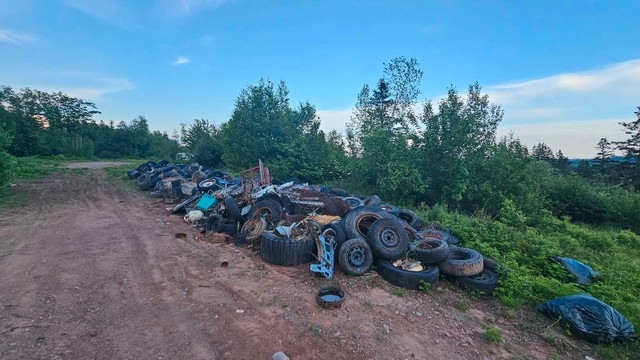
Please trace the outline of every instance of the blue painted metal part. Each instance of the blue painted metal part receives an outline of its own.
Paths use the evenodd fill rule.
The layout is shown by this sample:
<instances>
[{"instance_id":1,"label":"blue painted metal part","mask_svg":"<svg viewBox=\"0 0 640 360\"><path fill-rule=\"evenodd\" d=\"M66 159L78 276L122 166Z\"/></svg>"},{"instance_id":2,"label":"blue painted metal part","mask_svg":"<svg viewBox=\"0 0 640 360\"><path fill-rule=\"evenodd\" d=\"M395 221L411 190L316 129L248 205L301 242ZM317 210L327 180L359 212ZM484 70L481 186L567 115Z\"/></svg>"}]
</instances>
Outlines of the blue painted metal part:
<instances>
[{"instance_id":1,"label":"blue painted metal part","mask_svg":"<svg viewBox=\"0 0 640 360\"><path fill-rule=\"evenodd\" d=\"M322 245L322 249L318 249L318 257L319 263L310 265L311 271L322 274L325 277L331 279L333 275L334 264L335 246L333 239L326 240L323 235L318 235L318 239Z\"/></svg>"}]
</instances>

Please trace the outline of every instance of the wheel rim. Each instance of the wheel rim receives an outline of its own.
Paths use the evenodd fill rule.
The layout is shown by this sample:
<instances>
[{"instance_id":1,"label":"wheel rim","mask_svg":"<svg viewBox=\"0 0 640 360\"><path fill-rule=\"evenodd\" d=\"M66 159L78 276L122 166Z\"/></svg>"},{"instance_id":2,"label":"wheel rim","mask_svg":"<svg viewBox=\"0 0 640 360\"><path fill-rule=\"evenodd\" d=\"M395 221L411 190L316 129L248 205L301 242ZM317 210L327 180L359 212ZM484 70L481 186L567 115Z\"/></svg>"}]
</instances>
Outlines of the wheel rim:
<instances>
[{"instance_id":1,"label":"wheel rim","mask_svg":"<svg viewBox=\"0 0 640 360\"><path fill-rule=\"evenodd\" d=\"M358 204L359 206L359 202L357 200L353 199L348 199L344 201L346 202L348 206L353 207L357 206Z\"/></svg>"},{"instance_id":2,"label":"wheel rim","mask_svg":"<svg viewBox=\"0 0 640 360\"><path fill-rule=\"evenodd\" d=\"M393 247L397 245L399 241L399 235L395 230L391 229L384 229L380 236L380 239L382 243L385 247Z\"/></svg>"},{"instance_id":3,"label":"wheel rim","mask_svg":"<svg viewBox=\"0 0 640 360\"><path fill-rule=\"evenodd\" d=\"M349 263L354 266L359 267L363 265L365 263L366 259L366 253L363 248L359 247L355 247L349 250Z\"/></svg>"},{"instance_id":4,"label":"wheel rim","mask_svg":"<svg viewBox=\"0 0 640 360\"><path fill-rule=\"evenodd\" d=\"M270 208L261 208L257 210L258 216L261 217L265 218L265 220L270 221L272 220L272 212Z\"/></svg>"},{"instance_id":5,"label":"wheel rim","mask_svg":"<svg viewBox=\"0 0 640 360\"><path fill-rule=\"evenodd\" d=\"M355 227L358 234L363 237L366 237L370 226L376 221L381 218L380 217L380 216L373 214L368 214L361 216L357 219L356 223L356 227Z\"/></svg>"}]
</instances>

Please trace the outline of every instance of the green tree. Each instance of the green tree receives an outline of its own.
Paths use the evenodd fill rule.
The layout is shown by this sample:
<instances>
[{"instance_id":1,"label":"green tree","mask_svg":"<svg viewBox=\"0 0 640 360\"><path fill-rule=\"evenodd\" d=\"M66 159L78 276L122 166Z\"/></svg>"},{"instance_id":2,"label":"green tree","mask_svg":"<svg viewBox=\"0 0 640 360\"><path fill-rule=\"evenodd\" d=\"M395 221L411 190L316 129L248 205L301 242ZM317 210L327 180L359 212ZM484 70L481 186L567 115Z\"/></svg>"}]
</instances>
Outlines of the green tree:
<instances>
[{"instance_id":1,"label":"green tree","mask_svg":"<svg viewBox=\"0 0 640 360\"><path fill-rule=\"evenodd\" d=\"M476 83L469 87L466 102L452 87L448 91L447 97L438 104L438 113L434 111L430 100L425 103L422 119L425 129L418 143L421 150L420 158L424 176L429 182L427 201L431 203L443 202L455 206L462 198L473 180L473 172L487 158L496 142L496 129L503 116L503 112L499 106L490 104L488 95L481 94L481 87Z\"/></svg>"},{"instance_id":2,"label":"green tree","mask_svg":"<svg viewBox=\"0 0 640 360\"><path fill-rule=\"evenodd\" d=\"M223 159L225 163L237 168L244 168L255 166L259 159L267 162L280 156L284 144L290 144L304 132L319 124L314 107L308 103L302 104L295 110L290 108L286 84L282 80L276 90L272 81L261 79L257 85L248 85L246 89L242 90L236 101L236 106L229 121L222 126L221 135L221 140L224 150Z\"/></svg>"},{"instance_id":3,"label":"green tree","mask_svg":"<svg viewBox=\"0 0 640 360\"><path fill-rule=\"evenodd\" d=\"M423 74L416 59L412 58L408 60L403 57L398 57L384 64L384 76L378 80L377 87L371 92L369 86L365 84L359 94L354 113L351 120L351 126L360 137L367 136L379 130L385 131L390 135L401 133L406 135L411 125L417 125L417 119L412 108L417 102L420 92L419 88Z\"/></svg>"},{"instance_id":4,"label":"green tree","mask_svg":"<svg viewBox=\"0 0 640 360\"><path fill-rule=\"evenodd\" d=\"M555 159L552 149L550 147L543 143L537 143L539 144L533 146L532 149L531 156L536 159L542 161L553 162Z\"/></svg>"}]
</instances>

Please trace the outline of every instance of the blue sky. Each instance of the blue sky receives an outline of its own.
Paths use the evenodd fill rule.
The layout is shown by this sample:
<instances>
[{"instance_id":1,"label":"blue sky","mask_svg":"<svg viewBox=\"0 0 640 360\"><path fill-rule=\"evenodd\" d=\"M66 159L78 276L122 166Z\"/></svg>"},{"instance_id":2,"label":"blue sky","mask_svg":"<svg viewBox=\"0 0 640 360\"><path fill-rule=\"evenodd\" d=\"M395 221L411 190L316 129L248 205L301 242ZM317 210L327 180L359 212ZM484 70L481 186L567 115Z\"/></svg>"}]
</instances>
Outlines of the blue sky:
<instances>
[{"instance_id":1,"label":"blue sky","mask_svg":"<svg viewBox=\"0 0 640 360\"><path fill-rule=\"evenodd\" d=\"M240 89L265 77L288 82L293 103L309 100L317 108L325 129L343 129L363 83L374 84L382 72L383 63L397 56L416 57L424 71L421 98L439 99L450 85L464 91L468 84L478 80L494 101L503 105L506 113L499 133L513 132L529 145L542 141L572 157L593 156L595 143L603 136L616 140L625 137L617 123L634 119L633 111L640 103L640 36L639 1L594 2L590 1L439 2L417 1L288 1L162 0L157 1L81 0L20 1L0 0L0 83L19 88L27 86L49 91L60 90L94 101L103 113L98 119L129 120L140 113L148 117L151 128L171 132L181 122L189 123L195 118L206 118L217 123L228 120Z\"/></svg>"}]
</instances>

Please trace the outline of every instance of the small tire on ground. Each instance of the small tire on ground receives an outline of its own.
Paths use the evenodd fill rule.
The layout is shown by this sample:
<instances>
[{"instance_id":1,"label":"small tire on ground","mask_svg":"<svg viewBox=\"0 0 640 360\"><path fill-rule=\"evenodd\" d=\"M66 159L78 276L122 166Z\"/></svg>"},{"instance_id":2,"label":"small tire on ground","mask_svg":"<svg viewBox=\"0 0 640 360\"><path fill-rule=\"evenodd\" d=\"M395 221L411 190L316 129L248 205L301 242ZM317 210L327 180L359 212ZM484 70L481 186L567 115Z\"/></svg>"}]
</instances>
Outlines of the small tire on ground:
<instances>
[{"instance_id":1,"label":"small tire on ground","mask_svg":"<svg viewBox=\"0 0 640 360\"><path fill-rule=\"evenodd\" d=\"M299 239L289 238L281 238L266 232L262 234L260 249L261 255L266 262L277 265L286 266L293 266L310 262L314 259L312 253L315 246L315 242L311 236L307 235Z\"/></svg>"},{"instance_id":2,"label":"small tire on ground","mask_svg":"<svg viewBox=\"0 0 640 360\"><path fill-rule=\"evenodd\" d=\"M222 233L224 230L224 218L219 214L211 214L207 219L206 226L205 224L205 229L206 233L213 232L218 233Z\"/></svg>"},{"instance_id":3,"label":"small tire on ground","mask_svg":"<svg viewBox=\"0 0 640 360\"><path fill-rule=\"evenodd\" d=\"M345 241L340 248L338 255L339 263L344 272L350 275L359 276L364 274L369 271L373 263L373 254L369 246L365 240L358 238Z\"/></svg>"},{"instance_id":4,"label":"small tire on ground","mask_svg":"<svg viewBox=\"0 0 640 360\"><path fill-rule=\"evenodd\" d=\"M453 276L473 276L479 274L483 271L483 257L477 252L473 250L465 248L456 248L449 248L449 257L438 264L440 268L441 273Z\"/></svg>"},{"instance_id":5,"label":"small tire on ground","mask_svg":"<svg viewBox=\"0 0 640 360\"><path fill-rule=\"evenodd\" d=\"M375 257L382 260L395 260L401 257L405 253L409 246L409 238L405 229L396 219L388 218L384 218L375 221L368 231L366 238Z\"/></svg>"},{"instance_id":6,"label":"small tire on ground","mask_svg":"<svg viewBox=\"0 0 640 360\"><path fill-rule=\"evenodd\" d=\"M424 265L426 269L418 272L410 271L397 268L390 261L382 260L377 260L377 271L382 278L394 285L409 289L417 290L426 283L430 284L433 287L438 284L440 271L437 265Z\"/></svg>"},{"instance_id":7,"label":"small tire on ground","mask_svg":"<svg viewBox=\"0 0 640 360\"><path fill-rule=\"evenodd\" d=\"M422 263L427 264L436 264L443 261L447 259L449 255L449 249L448 245L444 240L438 239L423 239L411 243L411 250L415 253L417 257Z\"/></svg>"},{"instance_id":8,"label":"small tire on ground","mask_svg":"<svg viewBox=\"0 0 640 360\"><path fill-rule=\"evenodd\" d=\"M420 227L421 229L423 223L423 219L412 211L407 209L400 209L397 216L401 219L405 221L411 226L415 229L420 230Z\"/></svg>"},{"instance_id":9,"label":"small tire on ground","mask_svg":"<svg viewBox=\"0 0 640 360\"><path fill-rule=\"evenodd\" d=\"M473 276L463 277L454 277L454 280L459 287L466 290L476 291L484 293L489 294L493 293L498 284L498 274L493 270L487 269L489 268L484 268L481 273Z\"/></svg>"}]
</instances>

